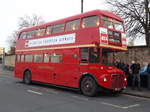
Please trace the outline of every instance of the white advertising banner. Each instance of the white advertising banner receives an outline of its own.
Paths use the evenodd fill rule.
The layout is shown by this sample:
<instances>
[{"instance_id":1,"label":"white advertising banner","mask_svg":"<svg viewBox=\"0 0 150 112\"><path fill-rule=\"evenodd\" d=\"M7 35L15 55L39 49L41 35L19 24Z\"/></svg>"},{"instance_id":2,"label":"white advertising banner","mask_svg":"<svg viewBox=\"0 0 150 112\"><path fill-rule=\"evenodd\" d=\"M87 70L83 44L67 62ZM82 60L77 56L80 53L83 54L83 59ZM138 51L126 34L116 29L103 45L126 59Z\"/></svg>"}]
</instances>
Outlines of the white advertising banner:
<instances>
[{"instance_id":1,"label":"white advertising banner","mask_svg":"<svg viewBox=\"0 0 150 112\"><path fill-rule=\"evenodd\" d=\"M61 36L55 36L43 38L30 40L27 40L25 44L25 47L37 47L42 46L55 45L66 44L75 43L75 39L76 37L75 33L71 33L73 34L59 35Z\"/></svg>"}]
</instances>

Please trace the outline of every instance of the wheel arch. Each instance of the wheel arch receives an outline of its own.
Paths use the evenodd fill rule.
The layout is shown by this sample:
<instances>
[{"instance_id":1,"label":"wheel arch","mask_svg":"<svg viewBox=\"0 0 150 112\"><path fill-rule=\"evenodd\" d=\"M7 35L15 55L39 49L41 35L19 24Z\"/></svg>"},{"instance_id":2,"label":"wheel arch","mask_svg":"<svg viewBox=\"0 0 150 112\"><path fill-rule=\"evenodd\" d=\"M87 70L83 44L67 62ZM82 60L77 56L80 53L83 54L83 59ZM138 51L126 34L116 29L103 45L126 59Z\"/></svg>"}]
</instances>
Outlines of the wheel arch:
<instances>
[{"instance_id":1,"label":"wheel arch","mask_svg":"<svg viewBox=\"0 0 150 112\"><path fill-rule=\"evenodd\" d=\"M92 77L95 81L98 86L98 81L96 77L90 73L85 73L80 77L79 82L79 88L80 90L82 80L87 76L88 76Z\"/></svg>"},{"instance_id":2,"label":"wheel arch","mask_svg":"<svg viewBox=\"0 0 150 112\"><path fill-rule=\"evenodd\" d=\"M23 79L25 75L25 72L29 71L31 75L31 79L32 77L32 73L30 69L28 68L26 68L23 73Z\"/></svg>"}]
</instances>

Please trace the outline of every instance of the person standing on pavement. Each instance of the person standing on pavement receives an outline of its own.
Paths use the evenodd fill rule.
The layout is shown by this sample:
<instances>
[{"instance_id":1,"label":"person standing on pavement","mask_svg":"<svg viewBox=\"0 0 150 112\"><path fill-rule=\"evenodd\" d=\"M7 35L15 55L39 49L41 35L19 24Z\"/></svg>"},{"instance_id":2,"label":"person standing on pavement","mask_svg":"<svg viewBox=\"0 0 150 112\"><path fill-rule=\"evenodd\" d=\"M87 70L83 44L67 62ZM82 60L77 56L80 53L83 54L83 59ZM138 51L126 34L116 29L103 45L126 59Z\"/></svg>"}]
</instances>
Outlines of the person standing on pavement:
<instances>
[{"instance_id":1,"label":"person standing on pavement","mask_svg":"<svg viewBox=\"0 0 150 112\"><path fill-rule=\"evenodd\" d=\"M141 84L140 73L139 74L140 68L140 64L139 63L135 63L135 61L132 61L132 64L130 68L133 76L132 83L132 89L135 89L135 82L137 79L138 85L138 89L141 90L140 88Z\"/></svg>"},{"instance_id":2,"label":"person standing on pavement","mask_svg":"<svg viewBox=\"0 0 150 112\"><path fill-rule=\"evenodd\" d=\"M147 71L148 75L147 78L147 86L149 90L150 88L150 62L147 67Z\"/></svg>"}]
</instances>

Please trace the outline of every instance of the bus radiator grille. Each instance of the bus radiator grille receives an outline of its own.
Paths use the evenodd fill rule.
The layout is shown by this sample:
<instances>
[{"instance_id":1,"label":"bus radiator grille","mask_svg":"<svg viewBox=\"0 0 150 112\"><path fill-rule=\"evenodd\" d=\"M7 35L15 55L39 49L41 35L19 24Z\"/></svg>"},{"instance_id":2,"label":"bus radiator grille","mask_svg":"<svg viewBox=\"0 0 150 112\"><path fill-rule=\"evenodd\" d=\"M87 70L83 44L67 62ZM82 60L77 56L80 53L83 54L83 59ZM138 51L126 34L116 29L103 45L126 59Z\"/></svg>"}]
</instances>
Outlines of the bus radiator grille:
<instances>
[{"instance_id":1,"label":"bus radiator grille","mask_svg":"<svg viewBox=\"0 0 150 112\"><path fill-rule=\"evenodd\" d=\"M123 87L122 83L123 79L122 75L118 74L113 74L111 79L112 81L111 80L112 84L112 88L115 89L121 89Z\"/></svg>"}]
</instances>

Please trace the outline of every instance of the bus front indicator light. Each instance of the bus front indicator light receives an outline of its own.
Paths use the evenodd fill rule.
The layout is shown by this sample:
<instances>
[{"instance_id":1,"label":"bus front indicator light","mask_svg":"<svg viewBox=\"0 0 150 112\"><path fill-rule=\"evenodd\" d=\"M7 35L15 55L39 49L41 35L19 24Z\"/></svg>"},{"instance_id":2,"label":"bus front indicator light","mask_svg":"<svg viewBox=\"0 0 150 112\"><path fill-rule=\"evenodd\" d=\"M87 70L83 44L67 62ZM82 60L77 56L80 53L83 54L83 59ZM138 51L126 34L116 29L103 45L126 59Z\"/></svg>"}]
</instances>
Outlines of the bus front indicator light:
<instances>
[{"instance_id":1,"label":"bus front indicator light","mask_svg":"<svg viewBox=\"0 0 150 112\"><path fill-rule=\"evenodd\" d=\"M106 82L107 80L106 76L105 78L104 76L103 81Z\"/></svg>"},{"instance_id":2,"label":"bus front indicator light","mask_svg":"<svg viewBox=\"0 0 150 112\"><path fill-rule=\"evenodd\" d=\"M124 81L127 81L127 78L124 78Z\"/></svg>"}]
</instances>

